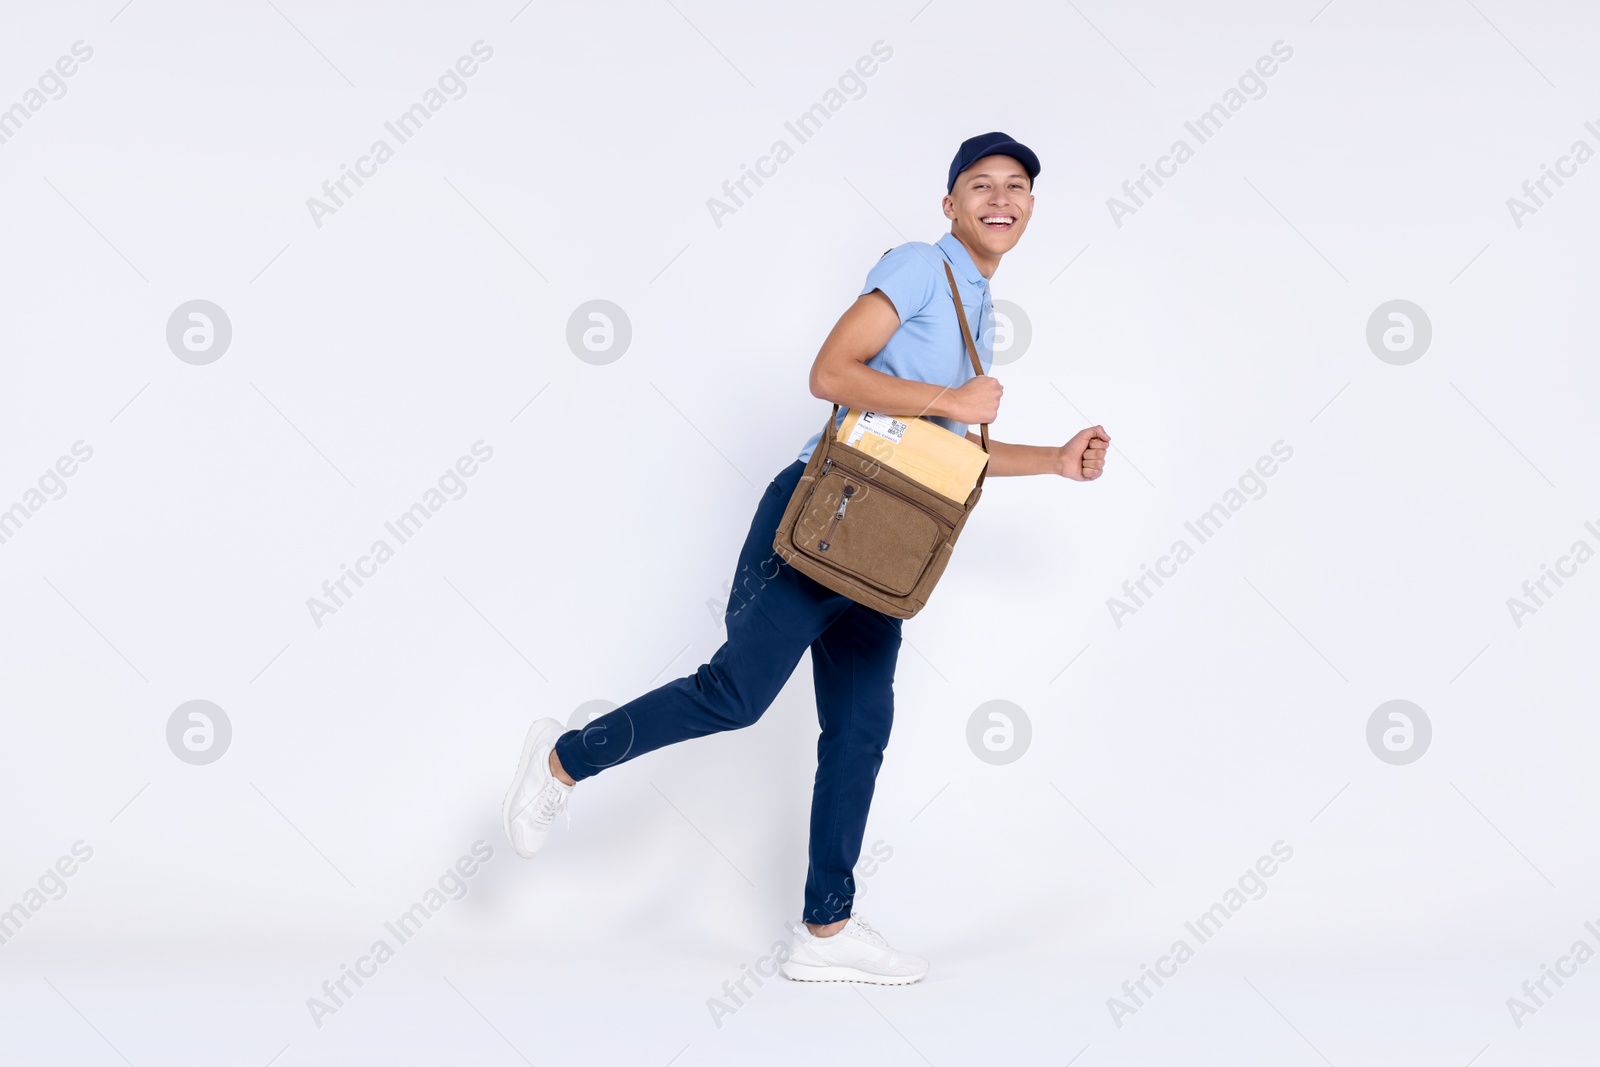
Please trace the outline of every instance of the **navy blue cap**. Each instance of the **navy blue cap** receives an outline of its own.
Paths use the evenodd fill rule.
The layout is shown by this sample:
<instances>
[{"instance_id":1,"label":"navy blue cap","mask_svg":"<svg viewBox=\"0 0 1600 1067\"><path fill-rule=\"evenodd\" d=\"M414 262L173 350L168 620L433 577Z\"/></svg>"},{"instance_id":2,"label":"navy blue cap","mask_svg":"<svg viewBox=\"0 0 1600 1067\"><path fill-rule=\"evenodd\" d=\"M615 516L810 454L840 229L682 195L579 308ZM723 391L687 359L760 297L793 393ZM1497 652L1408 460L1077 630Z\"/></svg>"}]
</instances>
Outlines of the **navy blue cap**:
<instances>
[{"instance_id":1,"label":"navy blue cap","mask_svg":"<svg viewBox=\"0 0 1600 1067\"><path fill-rule=\"evenodd\" d=\"M1016 159L1022 164L1030 179L1030 184L1040 171L1040 163L1035 153L1003 132L995 131L972 137L962 143L951 164L948 177L947 193L953 191L954 182L959 174L981 158L997 154L1009 156Z\"/></svg>"}]
</instances>

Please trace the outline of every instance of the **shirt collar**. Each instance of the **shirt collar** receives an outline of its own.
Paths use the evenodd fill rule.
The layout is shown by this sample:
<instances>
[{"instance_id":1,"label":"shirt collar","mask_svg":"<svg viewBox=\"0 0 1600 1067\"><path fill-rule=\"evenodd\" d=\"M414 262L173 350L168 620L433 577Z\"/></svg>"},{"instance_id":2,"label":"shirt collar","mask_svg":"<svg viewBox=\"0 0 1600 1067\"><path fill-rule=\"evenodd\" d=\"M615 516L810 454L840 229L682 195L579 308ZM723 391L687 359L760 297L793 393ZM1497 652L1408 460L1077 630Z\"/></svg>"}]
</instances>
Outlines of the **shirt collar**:
<instances>
[{"instance_id":1,"label":"shirt collar","mask_svg":"<svg viewBox=\"0 0 1600 1067\"><path fill-rule=\"evenodd\" d=\"M950 263L955 273L969 281L982 286L989 280L982 276L965 247L953 233L947 231L936 243Z\"/></svg>"}]
</instances>

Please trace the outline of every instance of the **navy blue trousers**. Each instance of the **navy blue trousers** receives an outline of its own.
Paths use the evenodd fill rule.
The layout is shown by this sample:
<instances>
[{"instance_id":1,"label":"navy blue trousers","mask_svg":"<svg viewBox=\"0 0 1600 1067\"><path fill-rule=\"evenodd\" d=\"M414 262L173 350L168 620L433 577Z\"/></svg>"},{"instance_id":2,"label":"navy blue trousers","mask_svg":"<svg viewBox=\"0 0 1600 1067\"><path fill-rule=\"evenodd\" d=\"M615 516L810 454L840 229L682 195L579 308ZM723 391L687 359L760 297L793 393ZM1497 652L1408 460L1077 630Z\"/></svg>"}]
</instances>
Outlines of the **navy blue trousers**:
<instances>
[{"instance_id":1,"label":"navy blue trousers","mask_svg":"<svg viewBox=\"0 0 1600 1067\"><path fill-rule=\"evenodd\" d=\"M775 699L808 647L811 651L820 731L810 822L809 865L804 892L803 921L824 925L850 916L855 887L852 870L858 860L877 774L890 734L893 716L893 680L901 638L901 621L833 592L784 563L772 550L776 526L806 465L797 459L770 482L757 508L739 558L725 615L727 639L695 673L670 681L600 717L581 730L568 730L554 746L566 774L579 781L668 744L754 724Z\"/></svg>"}]
</instances>

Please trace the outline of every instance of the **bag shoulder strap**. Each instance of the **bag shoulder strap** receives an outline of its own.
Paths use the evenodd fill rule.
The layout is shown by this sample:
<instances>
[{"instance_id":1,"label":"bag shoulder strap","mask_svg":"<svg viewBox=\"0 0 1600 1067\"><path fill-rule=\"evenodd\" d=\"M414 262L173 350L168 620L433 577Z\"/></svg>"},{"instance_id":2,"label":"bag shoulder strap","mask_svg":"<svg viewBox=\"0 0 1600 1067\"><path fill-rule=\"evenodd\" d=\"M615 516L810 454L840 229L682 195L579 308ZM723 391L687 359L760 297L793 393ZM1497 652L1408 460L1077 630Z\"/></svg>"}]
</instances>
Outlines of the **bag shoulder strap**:
<instances>
[{"instance_id":1,"label":"bag shoulder strap","mask_svg":"<svg viewBox=\"0 0 1600 1067\"><path fill-rule=\"evenodd\" d=\"M967 320L954 276L947 260L944 266L965 346L973 367L975 376L983 376L984 373ZM987 422L980 425L980 435L985 453L988 449Z\"/></svg>"}]
</instances>

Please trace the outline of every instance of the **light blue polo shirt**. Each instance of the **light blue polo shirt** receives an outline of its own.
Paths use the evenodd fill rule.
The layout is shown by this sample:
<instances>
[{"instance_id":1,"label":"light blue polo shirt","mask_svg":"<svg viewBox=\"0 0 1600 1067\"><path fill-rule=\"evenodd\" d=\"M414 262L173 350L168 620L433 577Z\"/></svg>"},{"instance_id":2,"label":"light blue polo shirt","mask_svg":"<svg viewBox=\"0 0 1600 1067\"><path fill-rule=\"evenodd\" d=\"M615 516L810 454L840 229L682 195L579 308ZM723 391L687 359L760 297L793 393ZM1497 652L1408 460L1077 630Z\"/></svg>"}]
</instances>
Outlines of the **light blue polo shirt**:
<instances>
[{"instance_id":1,"label":"light blue polo shirt","mask_svg":"<svg viewBox=\"0 0 1600 1067\"><path fill-rule=\"evenodd\" d=\"M959 239L947 232L935 244L908 242L889 250L868 273L861 295L881 289L895 307L901 323L879 353L864 362L868 368L895 376L957 389L974 376L942 264L950 263L984 372L989 374L993 357L994 317L988 278L983 277ZM928 416L929 420L964 437L970 427L943 417ZM820 430L812 433L797 459L808 461L822 435ZM849 410L841 407L835 426L841 425Z\"/></svg>"}]
</instances>

